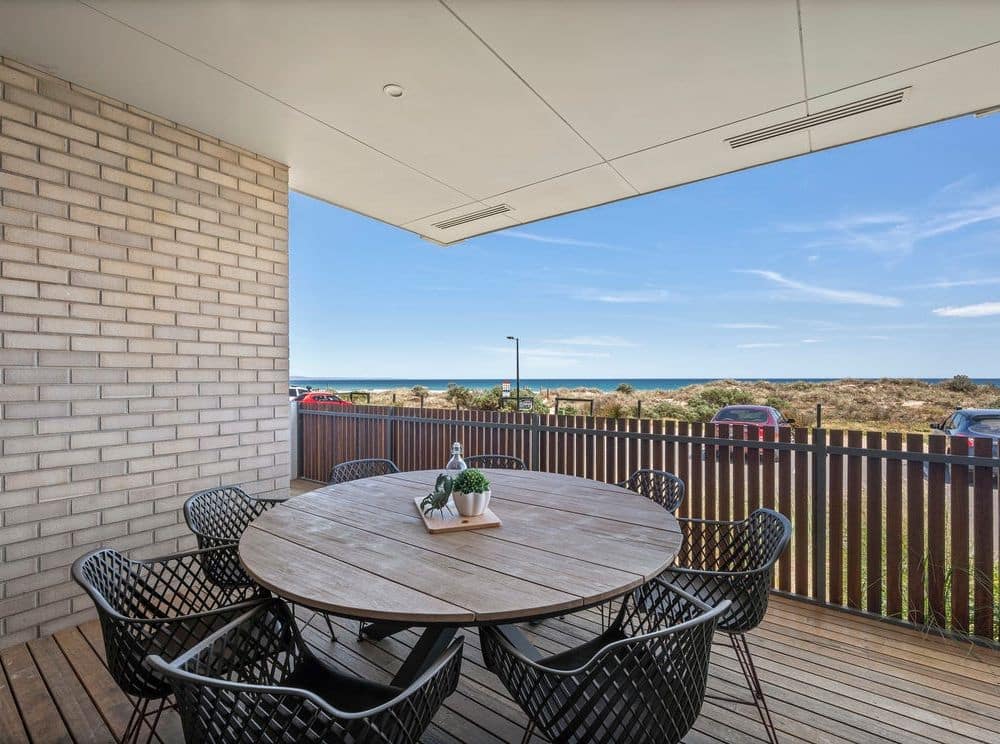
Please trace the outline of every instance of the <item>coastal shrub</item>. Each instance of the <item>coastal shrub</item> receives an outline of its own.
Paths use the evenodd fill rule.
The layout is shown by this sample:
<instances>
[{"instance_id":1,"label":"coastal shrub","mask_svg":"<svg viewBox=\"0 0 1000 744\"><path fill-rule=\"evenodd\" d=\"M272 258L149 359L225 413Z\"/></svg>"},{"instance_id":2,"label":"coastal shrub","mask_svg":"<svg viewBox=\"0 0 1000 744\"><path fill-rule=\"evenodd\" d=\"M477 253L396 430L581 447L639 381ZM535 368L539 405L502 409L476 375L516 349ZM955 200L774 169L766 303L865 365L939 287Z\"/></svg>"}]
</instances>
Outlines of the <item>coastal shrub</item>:
<instances>
[{"instance_id":1,"label":"coastal shrub","mask_svg":"<svg viewBox=\"0 0 1000 744\"><path fill-rule=\"evenodd\" d=\"M689 413L685 408L674 403L663 401L656 404L649 408L649 415L655 419L665 419L683 421L687 421Z\"/></svg>"},{"instance_id":2,"label":"coastal shrub","mask_svg":"<svg viewBox=\"0 0 1000 744\"><path fill-rule=\"evenodd\" d=\"M626 395L632 395L636 392L634 386L628 383L621 383L616 387L616 392Z\"/></svg>"},{"instance_id":3,"label":"coastal shrub","mask_svg":"<svg viewBox=\"0 0 1000 744\"><path fill-rule=\"evenodd\" d=\"M500 386L495 386L491 388L477 391L473 393L471 405L472 409L483 410L498 410L501 397L501 390Z\"/></svg>"},{"instance_id":4,"label":"coastal shrub","mask_svg":"<svg viewBox=\"0 0 1000 744\"><path fill-rule=\"evenodd\" d=\"M789 402L785 399L776 395L769 395L765 401L765 405L775 408L780 412L782 412L789 407Z\"/></svg>"},{"instance_id":5,"label":"coastal shrub","mask_svg":"<svg viewBox=\"0 0 1000 744\"><path fill-rule=\"evenodd\" d=\"M459 385L455 383L448 383L445 396L451 403L457 407L462 407L469 408L473 401L473 391L467 387Z\"/></svg>"},{"instance_id":6,"label":"coastal shrub","mask_svg":"<svg viewBox=\"0 0 1000 744\"><path fill-rule=\"evenodd\" d=\"M430 392L428 388L422 385L416 385L411 388L411 392L418 397L427 397Z\"/></svg>"},{"instance_id":7,"label":"coastal shrub","mask_svg":"<svg viewBox=\"0 0 1000 744\"><path fill-rule=\"evenodd\" d=\"M560 415L572 415L574 416L580 413L577 408L573 405L561 405L557 412Z\"/></svg>"},{"instance_id":8,"label":"coastal shrub","mask_svg":"<svg viewBox=\"0 0 1000 744\"><path fill-rule=\"evenodd\" d=\"M750 393L739 388L733 387L715 387L704 390L699 397L701 402L711 406L718 408L729 405L746 404L752 403L753 399Z\"/></svg>"},{"instance_id":9,"label":"coastal shrub","mask_svg":"<svg viewBox=\"0 0 1000 744\"><path fill-rule=\"evenodd\" d=\"M895 407L893 406L882 403L877 403L872 405L868 411L868 415L873 422L884 422L890 420L895 412Z\"/></svg>"},{"instance_id":10,"label":"coastal shrub","mask_svg":"<svg viewBox=\"0 0 1000 744\"><path fill-rule=\"evenodd\" d=\"M495 411L500 410L502 404L505 411L513 410L515 404L508 402L501 404L502 398L501 386L497 385L488 389L477 391L472 391L469 407L476 410L482 410ZM522 399L530 399L532 403L531 413L549 413L549 405L533 391L522 387L520 393ZM514 397L513 392L510 400Z\"/></svg>"},{"instance_id":11,"label":"coastal shrub","mask_svg":"<svg viewBox=\"0 0 1000 744\"><path fill-rule=\"evenodd\" d=\"M954 376L949 380L943 383L946 388L954 392L963 393L971 393L977 391L977 386L967 375L959 374Z\"/></svg>"},{"instance_id":12,"label":"coastal shrub","mask_svg":"<svg viewBox=\"0 0 1000 744\"><path fill-rule=\"evenodd\" d=\"M710 421L717 411L720 406L709 402L702 398L698 398L689 402L687 407L688 415L688 420L694 422L705 422Z\"/></svg>"},{"instance_id":13,"label":"coastal shrub","mask_svg":"<svg viewBox=\"0 0 1000 744\"><path fill-rule=\"evenodd\" d=\"M631 415L630 407L625 400L617 394L608 394L599 396L595 399L594 406L595 415L608 418L621 418Z\"/></svg>"},{"instance_id":14,"label":"coastal shrub","mask_svg":"<svg viewBox=\"0 0 1000 744\"><path fill-rule=\"evenodd\" d=\"M814 384L809 382L801 381L793 381L795 382L786 383L787 387L791 390L798 391L807 391L813 388Z\"/></svg>"}]
</instances>

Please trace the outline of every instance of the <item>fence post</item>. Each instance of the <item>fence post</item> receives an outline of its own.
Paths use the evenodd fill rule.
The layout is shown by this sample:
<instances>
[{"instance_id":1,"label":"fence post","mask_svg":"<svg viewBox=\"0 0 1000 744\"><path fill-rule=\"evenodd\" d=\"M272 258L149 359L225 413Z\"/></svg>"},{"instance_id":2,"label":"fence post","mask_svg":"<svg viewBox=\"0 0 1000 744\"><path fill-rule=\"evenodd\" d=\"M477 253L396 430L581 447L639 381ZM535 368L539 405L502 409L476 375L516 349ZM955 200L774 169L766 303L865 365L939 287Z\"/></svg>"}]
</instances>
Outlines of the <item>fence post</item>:
<instances>
[{"instance_id":1,"label":"fence post","mask_svg":"<svg viewBox=\"0 0 1000 744\"><path fill-rule=\"evenodd\" d=\"M304 459L303 446L303 416L300 404L298 402L294 403L296 420L296 470L295 479L301 478L303 470Z\"/></svg>"},{"instance_id":2,"label":"fence post","mask_svg":"<svg viewBox=\"0 0 1000 744\"><path fill-rule=\"evenodd\" d=\"M385 428L386 439L385 450L387 459L395 462L393 447L394 439L394 431L395 417L397 413L395 405L390 408Z\"/></svg>"},{"instance_id":3,"label":"fence post","mask_svg":"<svg viewBox=\"0 0 1000 744\"><path fill-rule=\"evenodd\" d=\"M813 489L812 522L811 527L813 536L812 555L812 597L823 602L827 601L827 572L826 568L827 550L826 516L827 512L827 465L828 455L826 433L825 429L817 428L812 431L813 443L812 482Z\"/></svg>"},{"instance_id":4,"label":"fence post","mask_svg":"<svg viewBox=\"0 0 1000 744\"><path fill-rule=\"evenodd\" d=\"M361 419L357 418L352 418L354 438L354 453L353 458L358 459L364 458L369 455L361 453L361 438L360 425Z\"/></svg>"},{"instance_id":5,"label":"fence post","mask_svg":"<svg viewBox=\"0 0 1000 744\"><path fill-rule=\"evenodd\" d=\"M529 427L530 437L530 469L535 471L539 470L540 448L540 439L541 433L539 430L541 423L540 414L531 414Z\"/></svg>"}]
</instances>

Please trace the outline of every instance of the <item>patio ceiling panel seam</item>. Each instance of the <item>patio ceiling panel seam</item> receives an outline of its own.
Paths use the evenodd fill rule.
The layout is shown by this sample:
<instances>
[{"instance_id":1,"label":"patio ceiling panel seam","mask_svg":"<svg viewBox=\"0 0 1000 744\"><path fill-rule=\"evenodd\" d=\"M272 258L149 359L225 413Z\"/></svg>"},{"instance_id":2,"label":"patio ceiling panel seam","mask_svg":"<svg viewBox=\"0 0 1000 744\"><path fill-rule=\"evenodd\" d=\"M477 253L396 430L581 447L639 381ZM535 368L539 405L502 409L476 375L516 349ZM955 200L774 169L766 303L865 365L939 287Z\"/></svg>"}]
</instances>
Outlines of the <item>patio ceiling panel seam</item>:
<instances>
[{"instance_id":1,"label":"patio ceiling panel seam","mask_svg":"<svg viewBox=\"0 0 1000 744\"><path fill-rule=\"evenodd\" d=\"M797 27L798 31L799 44L800 64L802 76L802 83L805 112L807 116L811 114L809 97L806 65L805 58L805 50L804 33L802 19L802 15L801 0L796 0ZM811 127L805 130L807 140L808 150L812 152L813 148Z\"/></svg>"},{"instance_id":2,"label":"patio ceiling panel seam","mask_svg":"<svg viewBox=\"0 0 1000 744\"><path fill-rule=\"evenodd\" d=\"M484 207L495 206L489 202L519 190L539 185L605 165L609 166L627 185L635 191L634 196L641 195L629 181L621 175L611 162L603 162L603 163L588 165L555 174L551 176L526 183L504 191L489 195L468 204L442 210L411 220L404 224L411 224L460 209L478 204ZM570 211L580 211L600 206L629 197L618 197L611 198L607 201L575 209ZM549 215L524 222L519 222L517 226L520 226L568 213L567 212Z\"/></svg>"},{"instance_id":3,"label":"patio ceiling panel seam","mask_svg":"<svg viewBox=\"0 0 1000 744\"><path fill-rule=\"evenodd\" d=\"M498 52L488 43L444 0L438 0L441 5L480 43L559 119L564 123L569 130L591 149L593 153L599 157L602 163L608 165L633 191L635 196L640 193L638 189L620 173L610 160L606 157L588 140L543 96ZM594 166L593 164L567 172L572 173ZM535 183L540 183L559 177L558 175ZM525 184L516 188L524 188L533 184ZM517 189L507 189L511 191Z\"/></svg>"},{"instance_id":4,"label":"patio ceiling panel seam","mask_svg":"<svg viewBox=\"0 0 1000 744\"><path fill-rule=\"evenodd\" d=\"M804 98L784 105L743 117L736 120L654 144L617 156L608 164L613 166L614 162L631 156L658 148L664 145L676 143L709 133L725 129L735 124L745 122L801 104L808 108L810 100ZM891 77L896 75L915 70L949 59L994 46L1000 45L1000 40L969 49L916 65L862 81L830 91L814 95L812 99L817 99Z\"/></svg>"},{"instance_id":5,"label":"patio ceiling panel seam","mask_svg":"<svg viewBox=\"0 0 1000 744\"><path fill-rule=\"evenodd\" d=\"M467 198L471 201L478 201L475 197L456 187L378 148L324 120L290 104L278 97L267 92L212 64L112 15L81 0L77 0L81 5L99 14L196 62L297 113L327 128L340 134L374 152Z\"/></svg>"},{"instance_id":6,"label":"patio ceiling panel seam","mask_svg":"<svg viewBox=\"0 0 1000 744\"><path fill-rule=\"evenodd\" d=\"M916 70L967 54L989 48L1000 44L1000 39L986 43L916 64L889 72L867 79L854 82L831 90L815 93L812 98L817 99L891 77Z\"/></svg>"}]
</instances>

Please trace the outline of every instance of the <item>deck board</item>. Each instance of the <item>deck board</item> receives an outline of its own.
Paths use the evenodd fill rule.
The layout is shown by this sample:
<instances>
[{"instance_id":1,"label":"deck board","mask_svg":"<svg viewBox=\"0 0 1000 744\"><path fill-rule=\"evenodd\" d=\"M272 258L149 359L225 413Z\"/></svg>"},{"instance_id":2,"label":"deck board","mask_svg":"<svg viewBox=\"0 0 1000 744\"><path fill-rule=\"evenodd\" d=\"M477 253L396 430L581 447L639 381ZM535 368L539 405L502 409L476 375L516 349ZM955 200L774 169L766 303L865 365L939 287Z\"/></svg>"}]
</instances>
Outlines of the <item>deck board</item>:
<instances>
[{"instance_id":1,"label":"deck board","mask_svg":"<svg viewBox=\"0 0 1000 744\"><path fill-rule=\"evenodd\" d=\"M774 598L764 625L751 636L751 645L782 741L815 744L842 742L994 742L1000 740L1000 653L781 597ZM99 624L92 621L42 640L4 650L0 667L0 724L11 741L65 741L84 744L120 733L129 714L128 702L105 668ZM423 740L430 744L520 742L526 717L505 693L498 679L484 668L476 629L465 629L466 650L460 687L439 713ZM311 646L339 668L370 679L388 681L418 636L410 630L378 643L356 641L356 622L335 619L338 641L331 645L324 621L304 613L303 634ZM687 744L763 743L764 733L753 707L708 700ZM588 611L524 627L532 641L546 652L555 652L592 636L600 624L596 612ZM729 645L715 645L708 689L714 694L742 695L742 676ZM181 741L178 717L171 711L160 725L166 741Z\"/></svg>"}]
</instances>

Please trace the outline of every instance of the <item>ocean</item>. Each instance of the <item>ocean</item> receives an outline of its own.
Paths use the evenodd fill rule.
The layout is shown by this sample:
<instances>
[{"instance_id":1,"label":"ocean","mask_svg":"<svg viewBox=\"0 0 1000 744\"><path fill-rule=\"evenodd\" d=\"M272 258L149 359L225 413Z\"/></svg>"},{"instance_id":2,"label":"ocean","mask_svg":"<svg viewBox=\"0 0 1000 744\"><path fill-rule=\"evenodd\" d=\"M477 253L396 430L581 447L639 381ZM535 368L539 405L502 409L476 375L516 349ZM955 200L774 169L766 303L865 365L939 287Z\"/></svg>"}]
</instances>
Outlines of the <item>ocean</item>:
<instances>
[{"instance_id":1,"label":"ocean","mask_svg":"<svg viewBox=\"0 0 1000 744\"><path fill-rule=\"evenodd\" d=\"M479 378L473 379L449 378L319 378L291 377L291 384L310 386L314 388L329 388L344 392L354 390L376 392L387 389L408 388L420 385L433 391L445 390L450 382L474 389L485 389L499 384L504 380ZM562 388L590 388L608 392L615 390L621 383L627 383L637 390L671 390L694 384L710 382L720 378L522 378L521 385L534 390ZM735 380L741 382L765 381L777 383L803 381L808 382L825 382L841 378L755 378ZM1000 385L1000 378L972 378L975 383ZM927 382L936 383L949 378L916 378ZM506 378L514 388L514 378Z\"/></svg>"}]
</instances>

